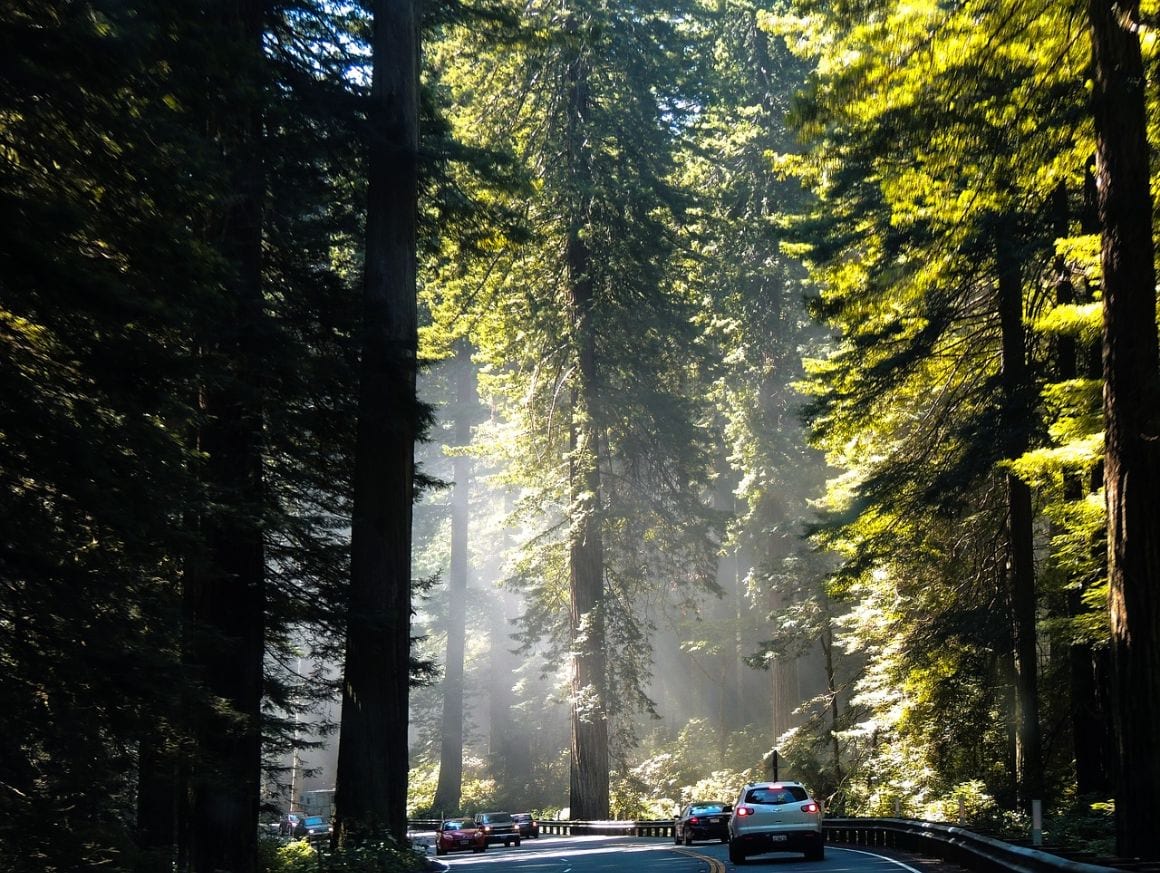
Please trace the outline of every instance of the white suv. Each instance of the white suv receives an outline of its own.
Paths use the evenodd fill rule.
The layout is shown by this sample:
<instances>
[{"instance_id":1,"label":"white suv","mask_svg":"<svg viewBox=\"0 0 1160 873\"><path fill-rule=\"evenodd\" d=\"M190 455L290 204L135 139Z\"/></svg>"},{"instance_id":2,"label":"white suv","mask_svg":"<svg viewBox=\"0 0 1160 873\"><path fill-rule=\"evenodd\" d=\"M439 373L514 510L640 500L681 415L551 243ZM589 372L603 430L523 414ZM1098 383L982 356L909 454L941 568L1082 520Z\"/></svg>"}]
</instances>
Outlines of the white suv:
<instances>
[{"instance_id":1,"label":"white suv","mask_svg":"<svg viewBox=\"0 0 1160 873\"><path fill-rule=\"evenodd\" d=\"M824 860L823 813L822 804L812 798L801 783L790 781L749 783L742 788L732 812L729 824L729 858L733 864L743 864L749 855L785 851L803 851L807 860Z\"/></svg>"}]
</instances>

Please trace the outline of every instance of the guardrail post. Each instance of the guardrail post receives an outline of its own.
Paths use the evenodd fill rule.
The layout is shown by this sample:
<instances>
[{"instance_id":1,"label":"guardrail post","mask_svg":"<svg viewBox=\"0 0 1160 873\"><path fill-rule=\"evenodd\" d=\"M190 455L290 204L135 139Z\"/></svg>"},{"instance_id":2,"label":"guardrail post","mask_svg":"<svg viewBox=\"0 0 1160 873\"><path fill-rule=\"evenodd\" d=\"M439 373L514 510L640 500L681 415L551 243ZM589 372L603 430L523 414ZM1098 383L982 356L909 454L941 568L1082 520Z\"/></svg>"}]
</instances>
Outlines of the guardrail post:
<instances>
[{"instance_id":1,"label":"guardrail post","mask_svg":"<svg viewBox=\"0 0 1160 873\"><path fill-rule=\"evenodd\" d=\"M1031 804L1032 808L1032 828L1031 832L1032 844L1035 846L1041 846L1043 842L1042 827L1042 800L1032 800Z\"/></svg>"}]
</instances>

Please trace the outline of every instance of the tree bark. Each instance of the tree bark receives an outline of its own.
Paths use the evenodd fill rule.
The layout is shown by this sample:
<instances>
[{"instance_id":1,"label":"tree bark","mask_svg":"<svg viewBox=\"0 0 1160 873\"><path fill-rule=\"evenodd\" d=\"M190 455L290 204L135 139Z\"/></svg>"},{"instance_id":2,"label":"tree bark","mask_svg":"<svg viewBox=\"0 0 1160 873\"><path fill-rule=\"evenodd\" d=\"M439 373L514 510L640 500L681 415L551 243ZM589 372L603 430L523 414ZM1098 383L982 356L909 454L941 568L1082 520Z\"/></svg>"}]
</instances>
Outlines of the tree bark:
<instances>
[{"instance_id":1,"label":"tree bark","mask_svg":"<svg viewBox=\"0 0 1160 873\"><path fill-rule=\"evenodd\" d=\"M199 447L205 456L205 480L216 508L201 519L206 558L187 579L185 599L189 620L185 653L194 678L207 696L195 718L195 750L186 827L189 868L197 873L247 873L256 869L261 763L261 718L265 623L265 555L261 520L265 501L262 468L263 443L262 350L265 317L261 279L262 200L264 189L261 149L262 42L265 0L241 0L217 6L217 21L235 66L236 81L225 83L222 96L210 105L209 130L232 177L231 200L212 220L209 238L219 246L228 270L229 316L205 343L211 376L199 399L205 423L199 434Z\"/></svg>"},{"instance_id":2,"label":"tree bark","mask_svg":"<svg viewBox=\"0 0 1160 873\"><path fill-rule=\"evenodd\" d=\"M414 492L414 443L418 430L418 407L415 392L417 343L416 263L419 61L418 21L415 0L377 0L373 5L373 75L368 114L370 139L365 278L352 520L351 575L336 794L337 841L344 846L392 836L401 846L406 834L411 593L411 527Z\"/></svg>"},{"instance_id":3,"label":"tree bark","mask_svg":"<svg viewBox=\"0 0 1160 873\"><path fill-rule=\"evenodd\" d=\"M1009 472L1006 477L1008 497L1008 545L1016 689L1016 770L1019 799L1026 804L1035 799L1043 799L1043 778L1038 699L1036 612L1037 607L1033 539L1033 509L1030 487L1015 475ZM1019 266L1010 252L1015 243L1009 221L1002 221L997 238L998 304L1001 331L1002 379L1005 412L1006 458L1014 461L1027 451L1031 388L1027 372L1021 284Z\"/></svg>"},{"instance_id":4,"label":"tree bark","mask_svg":"<svg viewBox=\"0 0 1160 873\"><path fill-rule=\"evenodd\" d=\"M586 188L591 174L587 140L589 117L589 66L577 36L578 22L573 14L566 25L575 49L567 68L567 158L574 196L566 241L568 301L576 366L571 402L569 490L571 499L571 521L569 555L571 665L571 699L570 816L588 821L609 818L609 735L607 717L602 490L599 460L600 430L596 413L598 389L598 361L593 313L596 300L592 256L583 232L588 213Z\"/></svg>"},{"instance_id":5,"label":"tree bark","mask_svg":"<svg viewBox=\"0 0 1160 873\"><path fill-rule=\"evenodd\" d=\"M1155 274L1144 71L1138 33L1139 3L1088 0L1093 54L1093 106L1097 155L1097 202L1102 231L1101 261L1104 284L1103 374L1104 378L1105 450L1104 478L1107 520L1113 696L1119 764L1116 795L1118 855L1147 858L1160 858L1160 756L1156 749L1156 726L1160 721L1160 523L1154 498L1160 491L1160 430L1158 423L1160 368L1156 323Z\"/></svg>"},{"instance_id":6,"label":"tree bark","mask_svg":"<svg viewBox=\"0 0 1160 873\"><path fill-rule=\"evenodd\" d=\"M459 810L463 764L464 666L467 598L471 470L470 459L459 452L453 459L454 490L452 496L451 552L447 587L448 609L439 776L433 806L438 813L456 814ZM456 401L455 446L461 449L469 445L471 437L471 409L475 398L469 348L462 343L457 351L456 370Z\"/></svg>"}]
</instances>

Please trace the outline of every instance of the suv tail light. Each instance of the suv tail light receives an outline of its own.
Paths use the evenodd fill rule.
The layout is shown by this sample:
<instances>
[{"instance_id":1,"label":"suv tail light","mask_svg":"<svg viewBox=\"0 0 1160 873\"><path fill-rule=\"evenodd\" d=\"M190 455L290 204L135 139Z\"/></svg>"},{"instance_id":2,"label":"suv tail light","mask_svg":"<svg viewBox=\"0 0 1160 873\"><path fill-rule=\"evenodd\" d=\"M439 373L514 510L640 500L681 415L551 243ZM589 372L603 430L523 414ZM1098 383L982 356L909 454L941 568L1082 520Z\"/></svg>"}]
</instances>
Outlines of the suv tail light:
<instances>
[{"instance_id":1,"label":"suv tail light","mask_svg":"<svg viewBox=\"0 0 1160 873\"><path fill-rule=\"evenodd\" d=\"M819 808L817 803L811 802L802 806L801 809L804 812L814 814L812 813L817 813Z\"/></svg>"},{"instance_id":2,"label":"suv tail light","mask_svg":"<svg viewBox=\"0 0 1160 873\"><path fill-rule=\"evenodd\" d=\"M745 816L752 815L754 812L753 808L746 806L737 806L734 813L738 816Z\"/></svg>"}]
</instances>

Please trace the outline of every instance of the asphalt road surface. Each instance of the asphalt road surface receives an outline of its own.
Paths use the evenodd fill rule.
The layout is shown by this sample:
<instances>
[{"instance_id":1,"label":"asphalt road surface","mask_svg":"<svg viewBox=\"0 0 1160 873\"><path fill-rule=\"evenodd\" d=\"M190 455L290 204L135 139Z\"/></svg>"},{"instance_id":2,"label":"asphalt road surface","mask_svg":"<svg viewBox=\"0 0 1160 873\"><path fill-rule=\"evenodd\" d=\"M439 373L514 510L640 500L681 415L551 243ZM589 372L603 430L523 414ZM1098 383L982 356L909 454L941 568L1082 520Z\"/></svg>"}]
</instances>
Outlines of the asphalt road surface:
<instances>
[{"instance_id":1,"label":"asphalt road surface","mask_svg":"<svg viewBox=\"0 0 1160 873\"><path fill-rule=\"evenodd\" d=\"M734 865L728 861L727 844L716 842L697 843L690 847L674 845L671 839L603 836L571 837L542 836L537 840L523 839L520 846L491 845L484 854L454 853L436 858L432 846L427 849L428 857L436 866L453 873L614 873L730 873L739 869L756 873L957 873L961 868L888 850L872 850L827 844L825 861L806 861L800 853L772 853L749 858L744 865ZM415 834L418 842L433 835Z\"/></svg>"}]
</instances>

